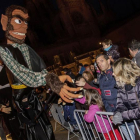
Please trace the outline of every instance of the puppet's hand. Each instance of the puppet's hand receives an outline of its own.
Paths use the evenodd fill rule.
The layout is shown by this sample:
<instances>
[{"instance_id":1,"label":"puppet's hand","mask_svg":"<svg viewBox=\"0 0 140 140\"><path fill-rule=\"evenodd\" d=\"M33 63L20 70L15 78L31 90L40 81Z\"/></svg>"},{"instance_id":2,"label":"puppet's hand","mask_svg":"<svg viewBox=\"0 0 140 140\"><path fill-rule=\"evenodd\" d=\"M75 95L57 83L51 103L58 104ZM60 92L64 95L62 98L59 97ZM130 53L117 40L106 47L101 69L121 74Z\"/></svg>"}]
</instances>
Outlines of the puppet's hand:
<instances>
[{"instance_id":1,"label":"puppet's hand","mask_svg":"<svg viewBox=\"0 0 140 140\"><path fill-rule=\"evenodd\" d=\"M74 82L70 76L68 75L62 75L60 76L59 77L60 81L64 83L66 81L71 82L69 83L74 83Z\"/></svg>"},{"instance_id":2,"label":"puppet's hand","mask_svg":"<svg viewBox=\"0 0 140 140\"><path fill-rule=\"evenodd\" d=\"M71 88L66 85L65 86L63 82L67 81L65 80L71 81L73 80L69 77L65 75L63 76L58 77L58 76L52 73L48 73L46 77L46 81L47 85L49 85L52 91L58 94L65 102L71 103L74 102L70 99L76 98L80 98L84 96L77 94L73 94L68 91L74 91L72 92L77 91L78 91L82 88L77 87L79 88Z\"/></svg>"}]
</instances>

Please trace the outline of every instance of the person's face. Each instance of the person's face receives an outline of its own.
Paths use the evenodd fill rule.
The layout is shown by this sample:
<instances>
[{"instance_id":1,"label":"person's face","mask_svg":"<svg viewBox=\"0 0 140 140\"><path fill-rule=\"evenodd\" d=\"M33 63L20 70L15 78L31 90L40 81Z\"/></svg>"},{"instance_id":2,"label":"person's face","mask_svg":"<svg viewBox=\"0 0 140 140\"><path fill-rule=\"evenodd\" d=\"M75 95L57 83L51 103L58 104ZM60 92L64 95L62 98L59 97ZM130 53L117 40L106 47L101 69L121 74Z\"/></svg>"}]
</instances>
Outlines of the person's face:
<instances>
[{"instance_id":1,"label":"person's face","mask_svg":"<svg viewBox=\"0 0 140 140\"><path fill-rule=\"evenodd\" d=\"M132 57L135 57L137 49L136 51L132 51L129 47L129 52Z\"/></svg>"},{"instance_id":2,"label":"person's face","mask_svg":"<svg viewBox=\"0 0 140 140\"><path fill-rule=\"evenodd\" d=\"M29 17L27 13L26 15L23 11L16 9L12 12L12 17L10 21L10 23L8 23L6 33L6 37L11 41L14 43L24 43L24 42L26 35L28 26L27 22ZM9 26L10 28L10 29L8 28Z\"/></svg>"},{"instance_id":3,"label":"person's face","mask_svg":"<svg viewBox=\"0 0 140 140\"><path fill-rule=\"evenodd\" d=\"M107 60L103 57L105 56L101 56L97 58L96 62L101 71L107 72L105 71L108 70L110 67L110 59Z\"/></svg>"},{"instance_id":4,"label":"person's face","mask_svg":"<svg viewBox=\"0 0 140 140\"><path fill-rule=\"evenodd\" d=\"M79 68L79 72L81 70L82 66L77 67Z\"/></svg>"},{"instance_id":5,"label":"person's face","mask_svg":"<svg viewBox=\"0 0 140 140\"><path fill-rule=\"evenodd\" d=\"M78 81L85 82L85 80L86 79L82 78Z\"/></svg>"},{"instance_id":6,"label":"person's face","mask_svg":"<svg viewBox=\"0 0 140 140\"><path fill-rule=\"evenodd\" d=\"M89 78L88 77L86 73L83 73L83 77L88 81Z\"/></svg>"},{"instance_id":7,"label":"person's face","mask_svg":"<svg viewBox=\"0 0 140 140\"><path fill-rule=\"evenodd\" d=\"M94 65L90 65L90 68L93 73L95 70Z\"/></svg>"},{"instance_id":8,"label":"person's face","mask_svg":"<svg viewBox=\"0 0 140 140\"><path fill-rule=\"evenodd\" d=\"M102 43L103 48L105 49L109 47L110 45L111 44L108 45L104 43Z\"/></svg>"}]
</instances>

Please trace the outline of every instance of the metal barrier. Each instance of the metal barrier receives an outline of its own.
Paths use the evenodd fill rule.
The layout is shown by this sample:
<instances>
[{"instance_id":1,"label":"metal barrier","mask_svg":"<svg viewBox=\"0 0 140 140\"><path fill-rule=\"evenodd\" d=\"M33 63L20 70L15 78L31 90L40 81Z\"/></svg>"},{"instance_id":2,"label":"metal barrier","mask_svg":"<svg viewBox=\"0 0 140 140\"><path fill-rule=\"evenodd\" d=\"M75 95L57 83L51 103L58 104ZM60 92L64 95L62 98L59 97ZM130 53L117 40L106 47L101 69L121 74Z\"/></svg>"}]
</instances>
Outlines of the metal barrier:
<instances>
[{"instance_id":1,"label":"metal barrier","mask_svg":"<svg viewBox=\"0 0 140 140\"><path fill-rule=\"evenodd\" d=\"M110 119L109 116L111 116L114 114L111 112L96 112L95 116L94 117L94 121L91 123L87 123L84 119L85 110L75 110L74 112L74 116L75 118L81 133L83 140L104 140L102 139L106 140L104 133L103 135L103 130L106 131L106 135L108 136L108 139L112 140L111 137L110 133L108 132L108 128L109 126L111 130L110 131L112 130L113 136L114 134L114 139L119 140L117 136L116 135L114 128ZM128 125L126 121L124 124L124 126L126 126L127 133L129 137L130 138L126 138L128 140L128 139L133 140L135 140L132 136ZM120 134L123 140L125 140L125 139L121 126L118 126L118 128L120 132ZM135 120L133 121L136 129L137 129L139 136L140 138L140 131L137 124Z\"/></svg>"},{"instance_id":2,"label":"metal barrier","mask_svg":"<svg viewBox=\"0 0 140 140\"><path fill-rule=\"evenodd\" d=\"M62 112L63 108L57 104L52 104L51 108L50 109L50 110L55 121L55 132L56 130L56 124L58 123L59 124L68 131L68 139L66 140L69 140L75 137L75 136L80 139L80 136L74 132L72 127L68 122L69 126L69 127L64 126L64 121L65 123L64 116L62 116ZM70 133L74 134L70 137Z\"/></svg>"}]
</instances>

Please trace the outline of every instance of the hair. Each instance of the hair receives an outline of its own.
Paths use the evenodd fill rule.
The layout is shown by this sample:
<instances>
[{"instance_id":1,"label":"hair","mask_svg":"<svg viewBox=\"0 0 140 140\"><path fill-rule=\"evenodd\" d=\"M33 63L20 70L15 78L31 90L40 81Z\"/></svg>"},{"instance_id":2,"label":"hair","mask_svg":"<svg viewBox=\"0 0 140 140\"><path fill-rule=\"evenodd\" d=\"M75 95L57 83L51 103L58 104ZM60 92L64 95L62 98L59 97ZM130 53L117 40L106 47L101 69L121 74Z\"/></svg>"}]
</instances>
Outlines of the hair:
<instances>
[{"instance_id":1,"label":"hair","mask_svg":"<svg viewBox=\"0 0 140 140\"><path fill-rule=\"evenodd\" d=\"M108 44L112 45L112 40L108 39L106 39L101 42L104 43L107 45L110 45Z\"/></svg>"},{"instance_id":2,"label":"hair","mask_svg":"<svg viewBox=\"0 0 140 140\"><path fill-rule=\"evenodd\" d=\"M90 66L93 65L94 67L94 63L91 63Z\"/></svg>"},{"instance_id":3,"label":"hair","mask_svg":"<svg viewBox=\"0 0 140 140\"><path fill-rule=\"evenodd\" d=\"M64 68L63 71L66 72L71 72L71 69L67 68Z\"/></svg>"},{"instance_id":4,"label":"hair","mask_svg":"<svg viewBox=\"0 0 140 140\"><path fill-rule=\"evenodd\" d=\"M88 67L89 65L88 64L84 64L84 67Z\"/></svg>"},{"instance_id":5,"label":"hair","mask_svg":"<svg viewBox=\"0 0 140 140\"><path fill-rule=\"evenodd\" d=\"M132 40L128 45L128 49L129 48L133 51L138 49L139 51L140 47L140 42L136 40Z\"/></svg>"},{"instance_id":6,"label":"hair","mask_svg":"<svg viewBox=\"0 0 140 140\"><path fill-rule=\"evenodd\" d=\"M27 9L23 7L16 5L13 5L9 6L6 10L5 14L8 18L11 17L12 17L12 12L16 9L23 11L25 14L28 13Z\"/></svg>"},{"instance_id":7,"label":"hair","mask_svg":"<svg viewBox=\"0 0 140 140\"><path fill-rule=\"evenodd\" d=\"M87 89L89 90L85 90L85 96L88 106L93 105L98 105L101 111L102 109L102 111L105 110L104 105L102 101L102 99L100 95L97 90L93 89Z\"/></svg>"},{"instance_id":8,"label":"hair","mask_svg":"<svg viewBox=\"0 0 140 140\"><path fill-rule=\"evenodd\" d=\"M96 56L96 61L98 57L99 58L101 56L105 56L103 57L107 60L110 58L106 55L104 54L100 54Z\"/></svg>"},{"instance_id":9,"label":"hair","mask_svg":"<svg viewBox=\"0 0 140 140\"><path fill-rule=\"evenodd\" d=\"M83 64L82 63L78 63L79 64L76 66L80 67L78 66L83 66Z\"/></svg>"},{"instance_id":10,"label":"hair","mask_svg":"<svg viewBox=\"0 0 140 140\"><path fill-rule=\"evenodd\" d=\"M123 86L123 83L128 84L132 84L130 85L135 86L136 84L136 80L140 75L140 69L134 62L129 59L125 58L121 58L116 61L115 62L113 65L113 71L116 79L118 79L121 85L122 84Z\"/></svg>"},{"instance_id":11,"label":"hair","mask_svg":"<svg viewBox=\"0 0 140 140\"><path fill-rule=\"evenodd\" d=\"M77 75L75 79L75 81L78 81L82 78L84 77L81 75Z\"/></svg>"},{"instance_id":12,"label":"hair","mask_svg":"<svg viewBox=\"0 0 140 140\"><path fill-rule=\"evenodd\" d=\"M89 82L93 81L94 77L89 71L84 71L82 75L84 77L83 74L86 74L88 76L88 80L85 81ZM84 78L84 79L85 79L86 78Z\"/></svg>"}]
</instances>

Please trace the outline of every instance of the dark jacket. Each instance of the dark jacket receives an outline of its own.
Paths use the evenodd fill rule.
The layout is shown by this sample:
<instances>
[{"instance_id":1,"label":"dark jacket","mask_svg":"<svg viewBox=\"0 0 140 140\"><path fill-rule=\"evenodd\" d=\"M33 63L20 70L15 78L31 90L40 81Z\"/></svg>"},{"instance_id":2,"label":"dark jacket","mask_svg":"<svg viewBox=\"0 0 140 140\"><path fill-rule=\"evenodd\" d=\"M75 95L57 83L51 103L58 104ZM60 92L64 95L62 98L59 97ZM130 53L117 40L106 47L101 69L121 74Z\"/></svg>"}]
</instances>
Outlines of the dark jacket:
<instances>
[{"instance_id":1,"label":"dark jacket","mask_svg":"<svg viewBox=\"0 0 140 140\"><path fill-rule=\"evenodd\" d=\"M132 120L136 119L140 126L140 107L139 109L137 100L136 95L137 93L137 96L139 99L140 102L140 78L139 78L136 83L136 85L137 86L133 87L130 85L125 85L125 88L121 89L118 89L117 100L117 104L115 113L116 112L121 112L122 116L125 121Z\"/></svg>"},{"instance_id":2,"label":"dark jacket","mask_svg":"<svg viewBox=\"0 0 140 140\"><path fill-rule=\"evenodd\" d=\"M120 53L118 51L118 46L116 45L112 45L112 46L108 51L104 51L104 55L105 54L109 56L112 56L113 60L115 61L120 58Z\"/></svg>"},{"instance_id":3,"label":"dark jacket","mask_svg":"<svg viewBox=\"0 0 140 140\"><path fill-rule=\"evenodd\" d=\"M115 88L116 84L116 82L114 76L112 76L113 72L113 69L112 68L108 70L107 69L106 73L101 74L101 76L99 80L99 88L100 86L102 100L104 104L105 108L107 112L114 112L116 108L117 96L117 89Z\"/></svg>"},{"instance_id":4,"label":"dark jacket","mask_svg":"<svg viewBox=\"0 0 140 140\"><path fill-rule=\"evenodd\" d=\"M133 62L137 64L138 67L140 67L140 49L138 52L132 60Z\"/></svg>"}]
</instances>

